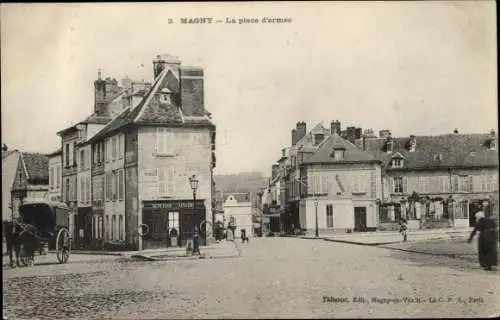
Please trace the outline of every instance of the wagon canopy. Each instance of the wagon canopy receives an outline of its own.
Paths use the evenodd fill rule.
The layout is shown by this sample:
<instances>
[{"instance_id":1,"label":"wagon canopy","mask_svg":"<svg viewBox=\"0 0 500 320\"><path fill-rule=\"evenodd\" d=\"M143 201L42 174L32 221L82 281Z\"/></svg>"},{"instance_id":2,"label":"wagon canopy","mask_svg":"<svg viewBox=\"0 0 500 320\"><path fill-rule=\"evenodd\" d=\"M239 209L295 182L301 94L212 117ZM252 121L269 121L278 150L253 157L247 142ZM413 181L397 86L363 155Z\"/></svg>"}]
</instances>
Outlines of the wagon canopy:
<instances>
[{"instance_id":1,"label":"wagon canopy","mask_svg":"<svg viewBox=\"0 0 500 320\"><path fill-rule=\"evenodd\" d=\"M66 212L68 211L68 207L64 203L48 201L26 201L19 209L20 216L22 221L28 224L30 224L42 230L54 230L57 225L67 225L67 217Z\"/></svg>"}]
</instances>

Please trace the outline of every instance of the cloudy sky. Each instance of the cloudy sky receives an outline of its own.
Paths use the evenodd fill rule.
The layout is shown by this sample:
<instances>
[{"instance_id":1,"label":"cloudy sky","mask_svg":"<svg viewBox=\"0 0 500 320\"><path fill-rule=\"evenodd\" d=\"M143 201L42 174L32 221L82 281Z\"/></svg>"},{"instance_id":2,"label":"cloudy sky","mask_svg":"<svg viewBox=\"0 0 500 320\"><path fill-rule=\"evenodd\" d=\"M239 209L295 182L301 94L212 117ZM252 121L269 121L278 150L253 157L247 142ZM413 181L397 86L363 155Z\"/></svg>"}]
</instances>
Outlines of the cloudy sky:
<instances>
[{"instance_id":1,"label":"cloudy sky","mask_svg":"<svg viewBox=\"0 0 500 320\"><path fill-rule=\"evenodd\" d=\"M205 105L212 114L218 130L217 173L252 171L270 172L270 165L280 157L280 149L290 144L292 128L298 120L306 121L309 128L321 120L326 126L333 119L341 120L343 126L354 125L377 130L388 128L397 136L450 133L456 128L461 132L485 132L497 127L496 21L494 1L431 2L284 3L116 4L1 5L1 110L2 142L12 149L47 152L59 147L58 131L88 116L93 111L93 84L99 67L105 76L152 80L152 60L159 52L180 56L184 64L205 67ZM230 24L188 25L179 23L182 17L243 18L291 18L293 22L284 24Z\"/></svg>"}]
</instances>

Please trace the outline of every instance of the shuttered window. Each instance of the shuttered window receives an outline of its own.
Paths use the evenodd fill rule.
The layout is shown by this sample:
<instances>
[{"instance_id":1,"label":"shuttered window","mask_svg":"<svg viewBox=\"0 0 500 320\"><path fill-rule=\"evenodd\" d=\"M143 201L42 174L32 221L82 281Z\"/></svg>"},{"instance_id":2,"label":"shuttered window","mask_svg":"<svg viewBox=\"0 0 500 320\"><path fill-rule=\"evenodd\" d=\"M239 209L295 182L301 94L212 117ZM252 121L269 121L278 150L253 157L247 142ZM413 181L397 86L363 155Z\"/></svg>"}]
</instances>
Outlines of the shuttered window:
<instances>
[{"instance_id":1,"label":"shuttered window","mask_svg":"<svg viewBox=\"0 0 500 320\"><path fill-rule=\"evenodd\" d=\"M124 198L124 172L123 170L119 170L118 175L119 173L118 186L118 196L119 200L123 200Z\"/></svg>"},{"instance_id":2,"label":"shuttered window","mask_svg":"<svg viewBox=\"0 0 500 320\"><path fill-rule=\"evenodd\" d=\"M158 172L157 178L158 184L158 196L161 197L170 196L174 194L175 192L175 172L174 168L166 168L162 167L164 168L158 168L157 172Z\"/></svg>"},{"instance_id":3,"label":"shuttered window","mask_svg":"<svg viewBox=\"0 0 500 320\"><path fill-rule=\"evenodd\" d=\"M156 138L156 153L159 154L165 154L172 153L173 151L173 133L172 129L166 128L156 128L155 132Z\"/></svg>"},{"instance_id":4,"label":"shuttered window","mask_svg":"<svg viewBox=\"0 0 500 320\"><path fill-rule=\"evenodd\" d=\"M112 200L112 176L111 172L107 172L105 176L106 192L106 200L108 201Z\"/></svg>"}]
</instances>

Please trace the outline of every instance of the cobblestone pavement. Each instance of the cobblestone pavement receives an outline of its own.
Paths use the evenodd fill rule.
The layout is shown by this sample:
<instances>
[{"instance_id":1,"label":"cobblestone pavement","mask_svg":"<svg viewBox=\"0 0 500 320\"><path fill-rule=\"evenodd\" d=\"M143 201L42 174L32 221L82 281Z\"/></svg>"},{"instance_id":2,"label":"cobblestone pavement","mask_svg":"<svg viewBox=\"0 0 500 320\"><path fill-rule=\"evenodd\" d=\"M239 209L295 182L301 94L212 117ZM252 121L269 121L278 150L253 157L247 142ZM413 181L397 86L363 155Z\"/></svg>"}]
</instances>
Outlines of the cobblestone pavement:
<instances>
[{"instance_id":1,"label":"cobblestone pavement","mask_svg":"<svg viewBox=\"0 0 500 320\"><path fill-rule=\"evenodd\" d=\"M117 318L121 319L158 318L293 318L344 317L367 318L396 317L439 317L487 316L498 315L500 306L496 299L498 294L498 274L484 271L466 261L443 257L422 255L374 247L290 238L253 239L249 244L240 244L243 254L242 258L152 262L135 262L121 258L93 262L79 261L64 265L55 264L3 270L4 312L13 319L26 318L50 319L65 318ZM354 302L353 297L363 297L365 302ZM407 298L416 298L413 302L403 300Z\"/></svg>"}]
</instances>

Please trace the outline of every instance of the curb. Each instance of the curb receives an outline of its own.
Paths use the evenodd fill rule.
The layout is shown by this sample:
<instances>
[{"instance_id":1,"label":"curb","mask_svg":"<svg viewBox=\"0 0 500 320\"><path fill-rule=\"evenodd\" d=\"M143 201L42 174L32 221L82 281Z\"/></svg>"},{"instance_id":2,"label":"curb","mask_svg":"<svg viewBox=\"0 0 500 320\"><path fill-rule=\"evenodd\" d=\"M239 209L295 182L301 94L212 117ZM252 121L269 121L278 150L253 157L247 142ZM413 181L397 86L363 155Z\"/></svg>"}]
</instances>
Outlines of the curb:
<instances>
[{"instance_id":1,"label":"curb","mask_svg":"<svg viewBox=\"0 0 500 320\"><path fill-rule=\"evenodd\" d=\"M333 242L344 243L357 245L368 246L377 246L390 244L401 243L401 241L384 242L366 243L356 242L352 241L344 240L333 239L323 238L324 241Z\"/></svg>"},{"instance_id":2,"label":"curb","mask_svg":"<svg viewBox=\"0 0 500 320\"><path fill-rule=\"evenodd\" d=\"M423 251L408 249L389 247L383 247L383 246L379 248L382 248L392 250L401 251L405 252L423 254L427 255L440 256L448 257L450 258L462 260L473 261L478 260L476 259L472 259L459 255L452 253L436 253L427 251Z\"/></svg>"}]
</instances>

